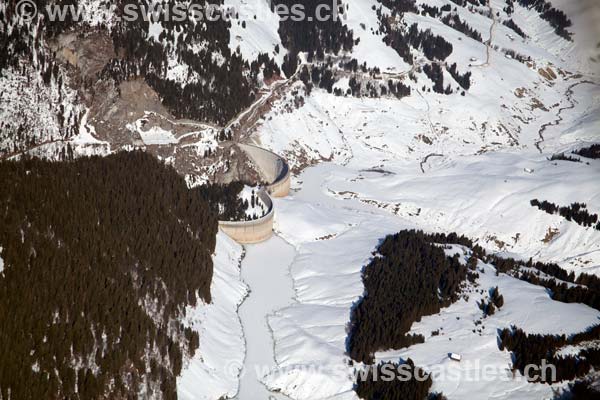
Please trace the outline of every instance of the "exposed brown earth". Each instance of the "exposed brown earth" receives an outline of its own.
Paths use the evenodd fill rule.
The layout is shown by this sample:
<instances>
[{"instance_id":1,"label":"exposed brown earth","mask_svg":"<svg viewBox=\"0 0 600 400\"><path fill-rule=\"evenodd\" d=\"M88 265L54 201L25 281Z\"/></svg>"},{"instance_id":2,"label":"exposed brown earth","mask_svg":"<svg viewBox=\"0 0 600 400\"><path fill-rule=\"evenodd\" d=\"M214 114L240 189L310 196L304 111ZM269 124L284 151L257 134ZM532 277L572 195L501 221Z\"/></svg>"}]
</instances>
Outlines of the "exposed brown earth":
<instances>
[{"instance_id":1,"label":"exposed brown earth","mask_svg":"<svg viewBox=\"0 0 600 400\"><path fill-rule=\"evenodd\" d=\"M254 166L244 153L235 147L235 142L223 141L209 153L193 145L203 139L214 143L223 127L190 120L178 120L164 107L158 94L142 79L134 79L118 84L109 79L100 79L100 74L108 62L117 56L111 39L105 31L91 31L89 32L64 34L50 41L49 45L68 72L71 86L76 89L89 110L88 123L94 127L96 139L110 143L113 152L125 148L141 148L170 163L183 175L207 178L211 181L225 183L237 180L257 183L259 178ZM234 140L244 140L260 118L270 107L275 95L286 86L287 81L277 80L272 83L272 91L263 92L253 106L239 115L235 124L230 123ZM174 143L146 145L135 128L136 120L145 132L155 127L172 133L175 139Z\"/></svg>"}]
</instances>

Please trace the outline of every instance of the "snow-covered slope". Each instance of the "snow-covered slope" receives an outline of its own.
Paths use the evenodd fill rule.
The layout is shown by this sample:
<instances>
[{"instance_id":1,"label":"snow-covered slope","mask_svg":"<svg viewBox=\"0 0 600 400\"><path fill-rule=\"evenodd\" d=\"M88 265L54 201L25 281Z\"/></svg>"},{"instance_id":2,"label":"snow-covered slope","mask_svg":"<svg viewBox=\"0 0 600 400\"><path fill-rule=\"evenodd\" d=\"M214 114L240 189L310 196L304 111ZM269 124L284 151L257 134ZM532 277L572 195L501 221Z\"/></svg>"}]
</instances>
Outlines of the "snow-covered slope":
<instances>
[{"instance_id":1,"label":"snow-covered slope","mask_svg":"<svg viewBox=\"0 0 600 400\"><path fill-rule=\"evenodd\" d=\"M410 356L418 365L435 372L433 390L443 392L450 399L467 397L509 399L515 398L530 399L552 398L555 387L563 387L567 384L544 385L527 383L526 379L518 373L513 376L510 366L513 361L509 352L498 350L497 341L498 330L515 325L530 333L569 335L583 331L595 323L600 316L600 312L580 304L568 304L551 301L545 288L529 284L504 275L496 277L494 268L488 265L480 265L481 270L479 283L485 294L469 293L469 301L461 300L437 315L426 317L414 324L411 333L422 333L426 338L426 343L398 351L381 352L376 355L378 360L396 360ZM497 313L484 319L477 303L487 295L487 289L497 287L506 299L510 299ZM460 354L462 359L459 365L447 357L448 352ZM437 336L431 336L436 329L441 333Z\"/></svg>"},{"instance_id":2,"label":"snow-covered slope","mask_svg":"<svg viewBox=\"0 0 600 400\"><path fill-rule=\"evenodd\" d=\"M354 37L358 39L358 44L356 44L352 52L352 56L357 59L360 64L365 62L371 66L376 66L385 71L401 72L410 69L410 65L406 64L398 54L381 40L381 36L376 33L379 22L376 15L373 11L373 7L377 7L381 4L375 0L365 0L363 1L358 1L348 4L347 11L343 21L354 33Z\"/></svg>"},{"instance_id":3,"label":"snow-covered slope","mask_svg":"<svg viewBox=\"0 0 600 400\"><path fill-rule=\"evenodd\" d=\"M417 81L405 80L412 88L411 96L401 99L378 99L331 96L319 90L307 98L303 106L295 109L293 96L281 99L265 117L257 130L257 141L274 150L287 155L296 167L321 159L345 160L348 149L344 141L354 136L389 156L421 160L429 154L470 154L513 147L551 152L555 150L554 146L544 149L550 136L557 133L553 126L566 118L590 123L597 122L598 86L596 71L589 64L599 65L586 58L566 55L562 49L576 47L589 31L578 24L573 43L557 36L534 11L518 6L510 18L521 23L529 37L522 38L499 21L510 17L502 9L506 4L501 1L493 1L491 5L498 21L457 6L457 14L488 39L491 27L492 37L487 61L486 46L445 25L437 18L409 13L404 14L403 20L408 25L415 23L423 30L429 29L453 44L453 51L446 61L446 65L457 64L460 71L471 73L471 87L462 97L459 90L449 96L431 92L432 82L418 69L413 73ZM381 41L381 36L376 36L368 46L372 51L363 56L360 44L353 50L353 56L373 67L389 69L390 57L378 52L381 45L390 51ZM530 61L522 62L504 55L508 50L530 57ZM412 68L400 59L393 62L399 72L409 72ZM343 78L335 85L346 91L349 80ZM360 8L363 20L375 11ZM354 4L350 7L348 24L353 26L352 9L360 6ZM444 72L444 82L452 82L450 75ZM569 140L593 140L580 136ZM439 0L439 5L455 3ZM560 47L549 45L550 40Z\"/></svg>"},{"instance_id":4,"label":"snow-covered slope","mask_svg":"<svg viewBox=\"0 0 600 400\"><path fill-rule=\"evenodd\" d=\"M241 279L239 266L242 258L242 248L223 233L217 235L217 247L213 258L214 268L213 280L211 286L212 304L202 304L186 310L187 317L184 323L199 333L200 344L195 356L187 362L177 383L178 398L189 400L232 398L237 393L239 384L238 379L244 361L245 343L241 325L237 312L239 306L247 295L247 288Z\"/></svg>"},{"instance_id":5,"label":"snow-covered slope","mask_svg":"<svg viewBox=\"0 0 600 400\"><path fill-rule=\"evenodd\" d=\"M495 23L488 64L485 45L466 37L431 17L406 13L404 19L434 31L453 43L454 51L447 62L470 67L472 86L465 96L434 94L420 87L427 78L419 74L411 96L400 100L340 97L315 89L300 107L294 108L294 96L280 99L256 129L255 142L286 155L297 171L317 162L331 161L307 168L295 178L292 197L276 201L278 233L296 247L297 256L291 268L297 302L270 318L279 369L269 376L267 384L295 399L356 399L352 369L345 354L350 308L362 293L361 271L381 238L406 227L442 232L455 231L476 239L486 249L513 257L556 262L569 271L597 274L600 263L600 232L534 209L528 202L536 197L562 204L584 201L593 212L600 211L599 162L592 159L582 163L547 160L553 153L567 151L600 139L597 118L600 96L594 62L562 52L573 45L558 36L532 11L517 7L513 18L527 31L528 39L522 39L504 25ZM587 306L554 302L544 289L501 274L496 276L492 266L482 264L481 288L499 287L506 299L506 308L484 322L483 334L473 330L481 315L475 295L413 325L412 332L425 334L426 343L377 355L380 360L412 357L416 364L443 375L434 377L433 391L443 391L448 398L538 399L552 396L553 387L528 383L509 373L510 355L498 349L496 329L515 324L532 333L576 333L598 322L599 312ZM488 39L492 19L458 8L459 15ZM480 372L487 367L499 373L491 382L466 377ZM532 61L526 64L504 56L503 48L531 56ZM373 58L364 60L385 70L388 60L374 48ZM449 352L461 353L466 361L458 366L447 361ZM503 1L491 1L493 10L505 18ZM585 31L577 21L576 44ZM430 332L442 328L442 334L433 338ZM400 72L411 67L399 64ZM353 50L359 59L359 46Z\"/></svg>"},{"instance_id":6,"label":"snow-covered slope","mask_svg":"<svg viewBox=\"0 0 600 400\"><path fill-rule=\"evenodd\" d=\"M267 317L274 341L275 370L264 379L267 386L294 399L355 399L353 372L345 353L350 309L362 293L361 271L382 237L406 228L465 234L490 251L516 257L555 262L570 271L598 274L600 263L600 232L529 206L534 197L563 205L583 201L593 213L600 212L600 161L572 162L547 160L551 155L600 141L600 103L598 34L599 8L596 0L553 0L572 20L573 42L563 38L537 11L517 5L509 16L506 0L491 0L487 6L460 6L451 0L417 1L419 12L406 12L400 17L376 0L346 1L343 22L353 33L353 50L310 60L306 52L299 53L300 69L271 85L258 76L257 87L238 88L249 75L236 53L249 64L264 52L280 66L293 50L282 46L280 19L271 10L267 1L226 0L224 5L238 11L210 53L207 43L193 37L185 48L212 66L223 67L223 55L229 51L231 69L236 71L234 85L222 68L211 68L213 75L204 75L206 65L181 56L178 44L185 33L154 23L143 26L140 43L164 46L162 79L175 87L158 95L151 90L136 92L130 98L148 101L149 107L126 112L133 142L144 146L182 146L161 158L180 167L174 157L181 154L190 185L203 183L228 161L221 159L200 177L195 163L221 146L215 138L224 126L234 130L234 139L249 140L286 157L295 173L291 197L275 201L277 233L294 247L295 256L268 259L270 268L289 268L295 291L294 302ZM588 306L555 302L543 289L494 272L492 265L482 265L481 288L498 286L505 297L506 307L485 321L485 332L473 332L475 321L480 318L475 295L413 325L413 332L425 334L426 343L378 354L379 360L409 357L426 369L447 368L478 371L487 365L504 372L510 362L510 355L497 349L496 330L515 323L529 332L574 333L598 322L599 313ZM242 248L220 233L214 258L213 302L188 310L186 322L200 333L200 346L193 360L188 360L178 381L178 396L184 399L252 398L248 391L237 392L246 349L244 331L237 310L249 290L239 277ZM67 138L77 154L103 154L115 149L110 142L98 140L94 131L107 121L88 122L89 110L77 104L75 92L54 82L43 84L39 75L11 68L0 75L0 116L16 123L27 117L37 145L29 153L42 156L57 155L63 148L53 143L64 117L77 127ZM526 383L517 377L491 383L461 379L457 381L434 377L434 388L450 398L538 399L551 396L552 387ZM383 20L405 34L414 23L420 32L429 30L452 45L453 52L442 60L427 59L424 49L411 47L412 62L384 42ZM203 91L203 102L192 110L215 125L179 121L142 129L137 124L164 101L171 101L174 109L185 108L181 93L190 97ZM388 80L408 86L411 94L399 99L390 95L357 97L346 94L354 83L388 86ZM299 77L303 66L332 68L338 96L315 86L309 90ZM102 21L114 27L113 14L99 15L100 1L85 1L87 23L94 28ZM443 23L441 15L455 15L481 35L479 41ZM436 93L424 66L439 65L447 94ZM454 63L461 74L470 73L470 88L463 88L449 70ZM459 367L446 361L448 351L461 353L466 361ZM451 8L436 17L426 13L423 5ZM354 59L367 67L350 70L339 65ZM203 114L218 93L222 106ZM264 302L270 282L255 286ZM504 23L511 20L523 30L523 37ZM13 138L2 136L2 148L11 149ZM264 255L277 240L253 251ZM237 109L250 102L251 94L256 96L253 107ZM442 335L432 337L431 331L444 327ZM255 358L258 362L272 356L270 352Z\"/></svg>"},{"instance_id":7,"label":"snow-covered slope","mask_svg":"<svg viewBox=\"0 0 600 400\"><path fill-rule=\"evenodd\" d=\"M346 339L350 308L362 293L361 271L380 239L401 229L412 228L446 232L455 230L480 239L479 244L492 250L509 252L513 256L555 261L569 270L594 272L600 264L600 232L540 212L529 205L529 197L546 197L567 203L579 199L595 210L600 209L600 191L594 183L600 171L598 160L589 165L561 162L556 165L538 154L496 153L445 160L423 175L416 165L403 166L389 161L384 164L385 171L366 170L371 164L360 163L370 155L376 161L376 154L367 150L344 167L328 163L307 169L296 181L296 192L290 199L276 200L278 233L296 246L298 254L291 268L297 303L280 311L269 320L274 333L277 360L281 369L270 376L268 383L295 399L354 398L352 369L347 366ZM481 298L475 295L413 325L413 332L425 334L426 342L400 351L381 354L380 358L393 359L410 356L418 364L432 371L453 367L446 362L448 352L462 353L466 361L459 379L434 379L434 390L440 390L451 399L466 396L504 398L538 399L551 394L551 386L528 384L518 377L509 379L497 378L492 382L466 378L464 367L480 371L484 368L494 368L504 374L510 363L510 355L497 349L496 329L516 324L531 333L575 333L595 324L600 314L588 306L553 301L544 289L504 275L496 276L492 266L482 266L480 284L482 289L499 286L506 300L503 310L486 320L484 334L474 333L474 321L481 318L481 311L475 303ZM559 228L560 234L548 243L544 242L545 231L551 227ZM430 332L441 328L444 334L432 339ZM531 175L523 168L535 170Z\"/></svg>"},{"instance_id":8,"label":"snow-covered slope","mask_svg":"<svg viewBox=\"0 0 600 400\"><path fill-rule=\"evenodd\" d=\"M232 10L232 15L229 46L233 53L239 48L244 59L250 61L255 60L260 53L265 53L274 58L280 65L283 61L283 57L287 52L281 43L278 31L279 25L279 17L271 11L269 2L261 0L256 1L236 0L225 0L224 5Z\"/></svg>"},{"instance_id":9,"label":"snow-covered slope","mask_svg":"<svg viewBox=\"0 0 600 400\"><path fill-rule=\"evenodd\" d=\"M580 0L576 1L564 0L553 0L551 3L556 7L564 11L573 22L573 26L572 30L575 32L574 41L570 43L566 42L557 42L555 37L547 34L545 40L537 37L533 40L535 41L575 68L579 69L586 74L594 74L597 76L600 71L599 59L600 51L598 47L600 34L600 26L597 24L600 19L600 8L595 0ZM524 27L528 26L525 20Z\"/></svg>"}]
</instances>

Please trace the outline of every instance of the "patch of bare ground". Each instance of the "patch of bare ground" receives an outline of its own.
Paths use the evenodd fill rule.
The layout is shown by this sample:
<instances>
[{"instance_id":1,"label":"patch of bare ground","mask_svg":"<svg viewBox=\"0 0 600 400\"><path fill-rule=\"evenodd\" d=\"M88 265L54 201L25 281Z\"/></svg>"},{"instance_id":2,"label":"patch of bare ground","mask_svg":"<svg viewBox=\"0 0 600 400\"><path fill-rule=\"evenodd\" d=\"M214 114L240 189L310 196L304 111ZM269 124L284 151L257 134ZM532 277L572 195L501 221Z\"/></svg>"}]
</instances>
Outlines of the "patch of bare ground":
<instances>
[{"instance_id":1,"label":"patch of bare ground","mask_svg":"<svg viewBox=\"0 0 600 400\"><path fill-rule=\"evenodd\" d=\"M131 144L139 146L143 144L140 135L126 127L145 116L147 112L164 115L168 115L167 110L163 107L157 94L141 79L135 80L127 81L115 86L113 81L99 81L96 86L97 92L93 94L89 105L91 110L89 120L94 126L99 139L107 141L118 146Z\"/></svg>"},{"instance_id":2,"label":"patch of bare ground","mask_svg":"<svg viewBox=\"0 0 600 400\"><path fill-rule=\"evenodd\" d=\"M88 124L93 125L95 138L109 143L113 152L122 149L141 148L174 166L179 173L188 177L191 183L202 183L208 181L225 183L237 180L248 182L260 182L256 168L246 155L231 141L224 141L220 134L223 128L209 124L190 120L176 119L162 103L159 95L142 79L133 79L118 83L111 79L101 79L100 75L109 61L119 57L107 32L103 30L90 30L85 32L63 34L51 40L49 45L68 72L71 84L89 109ZM235 123L234 139L242 139L251 132L257 122L270 108L272 103L285 88L287 81L274 81L270 91L264 91L253 105L234 119ZM154 128L173 136L172 140L157 144L145 143L139 132L148 132Z\"/></svg>"},{"instance_id":3,"label":"patch of bare ground","mask_svg":"<svg viewBox=\"0 0 600 400\"><path fill-rule=\"evenodd\" d=\"M513 237L512 238L514 242L514 244L517 244L519 240L521 235L520 233L515 233L517 234Z\"/></svg>"},{"instance_id":4,"label":"patch of bare ground","mask_svg":"<svg viewBox=\"0 0 600 400\"><path fill-rule=\"evenodd\" d=\"M558 78L556 74L550 66L546 67L548 68L540 68L538 69L538 73L544 78L549 81L553 81Z\"/></svg>"},{"instance_id":5,"label":"patch of bare ground","mask_svg":"<svg viewBox=\"0 0 600 400\"><path fill-rule=\"evenodd\" d=\"M168 116L167 110L162 106L159 96L141 79L135 79L118 84L111 79L100 79L101 73L108 62L118 56L115 52L111 38L106 31L101 30L76 33L65 33L50 41L49 46L57 55L57 59L66 66L70 79L71 84L81 97L90 110L87 122L95 127L97 139L109 142L115 149L125 145L142 145L140 137L127 129L127 125L143 117L147 111Z\"/></svg>"},{"instance_id":6,"label":"patch of bare ground","mask_svg":"<svg viewBox=\"0 0 600 400\"><path fill-rule=\"evenodd\" d=\"M373 199L363 198L357 193L350 191L343 191L337 192L328 188L329 193L335 197L344 200L349 200L354 199L359 201L364 204L384 210L398 216L407 217L417 217L421 215L422 209L413 205L407 204L386 202Z\"/></svg>"},{"instance_id":7,"label":"patch of bare ground","mask_svg":"<svg viewBox=\"0 0 600 400\"><path fill-rule=\"evenodd\" d=\"M521 98L525 97L525 92L526 94L527 90L526 88L519 88L515 89L515 96L519 98Z\"/></svg>"},{"instance_id":8,"label":"patch of bare ground","mask_svg":"<svg viewBox=\"0 0 600 400\"><path fill-rule=\"evenodd\" d=\"M489 235L486 237L486 241L491 242L493 242L500 250L504 249L507 245L507 243L497 238L497 236L493 235Z\"/></svg>"},{"instance_id":9,"label":"patch of bare ground","mask_svg":"<svg viewBox=\"0 0 600 400\"><path fill-rule=\"evenodd\" d=\"M322 241L334 239L336 236L337 238L337 234L330 234L328 235L324 235L326 236L319 237L314 240L318 241Z\"/></svg>"},{"instance_id":10,"label":"patch of bare ground","mask_svg":"<svg viewBox=\"0 0 600 400\"><path fill-rule=\"evenodd\" d=\"M416 137L417 139L422 141L423 142L428 145L432 145L432 140L428 137L426 135L422 135L422 134Z\"/></svg>"},{"instance_id":11,"label":"patch of bare ground","mask_svg":"<svg viewBox=\"0 0 600 400\"><path fill-rule=\"evenodd\" d=\"M70 67L70 75L76 85L83 87L87 87L95 83L97 77L107 63L117 55L114 51L112 40L105 31L87 31L89 32L67 33L61 34L56 38L49 40L48 44L51 49L56 53L57 59Z\"/></svg>"},{"instance_id":12,"label":"patch of bare ground","mask_svg":"<svg viewBox=\"0 0 600 400\"><path fill-rule=\"evenodd\" d=\"M530 105L532 110L539 109L543 111L547 112L549 111L546 107L540 100L536 98L532 98Z\"/></svg>"},{"instance_id":13,"label":"patch of bare ground","mask_svg":"<svg viewBox=\"0 0 600 400\"><path fill-rule=\"evenodd\" d=\"M549 227L544 238L542 240L543 243L547 244L551 242L555 237L559 235L560 232L559 229Z\"/></svg>"}]
</instances>

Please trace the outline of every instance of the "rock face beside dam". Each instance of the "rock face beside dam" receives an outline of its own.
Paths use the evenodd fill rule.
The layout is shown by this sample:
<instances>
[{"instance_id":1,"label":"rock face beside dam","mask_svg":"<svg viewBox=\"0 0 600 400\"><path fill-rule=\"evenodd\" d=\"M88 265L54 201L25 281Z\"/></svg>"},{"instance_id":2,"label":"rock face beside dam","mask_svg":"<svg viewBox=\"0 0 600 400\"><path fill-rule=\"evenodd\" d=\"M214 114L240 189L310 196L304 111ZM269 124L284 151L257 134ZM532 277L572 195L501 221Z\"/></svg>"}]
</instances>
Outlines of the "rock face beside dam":
<instances>
[{"instance_id":1,"label":"rock face beside dam","mask_svg":"<svg viewBox=\"0 0 600 400\"><path fill-rule=\"evenodd\" d=\"M258 219L250 221L219 221L219 226L222 231L239 243L244 244L258 243L266 240L272 237L274 216L275 212L273 202L270 196L277 197L284 197L289 194L291 174L286 160L278 155L274 153L256 146L244 144L238 144L238 146L256 166L262 180L269 183L258 192L258 196L267 207L268 211L266 215Z\"/></svg>"}]
</instances>

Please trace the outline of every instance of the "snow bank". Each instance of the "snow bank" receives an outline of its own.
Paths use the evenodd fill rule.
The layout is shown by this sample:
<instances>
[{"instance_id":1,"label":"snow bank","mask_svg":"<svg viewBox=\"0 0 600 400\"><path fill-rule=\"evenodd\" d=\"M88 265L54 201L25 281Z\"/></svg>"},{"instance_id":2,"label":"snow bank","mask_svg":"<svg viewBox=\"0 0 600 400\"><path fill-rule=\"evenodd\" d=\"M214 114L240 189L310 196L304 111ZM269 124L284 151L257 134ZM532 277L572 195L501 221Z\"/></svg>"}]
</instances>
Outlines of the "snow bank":
<instances>
[{"instance_id":1,"label":"snow bank","mask_svg":"<svg viewBox=\"0 0 600 400\"><path fill-rule=\"evenodd\" d=\"M162 145L173 144L178 143L172 132L163 129L157 126L152 126L148 131L139 130L140 135L144 144L149 145Z\"/></svg>"},{"instance_id":2,"label":"snow bank","mask_svg":"<svg viewBox=\"0 0 600 400\"><path fill-rule=\"evenodd\" d=\"M212 304L200 304L194 308L189 307L186 311L187 316L184 323L191 327L199 333L200 345L194 357L185 364L181 375L177 380L178 398L186 400L212 400L220 398L231 398L238 392L238 379L244 360L245 345L241 324L237 314L238 308L247 294L247 286L241 281L239 265L242 254L242 248L222 233L218 233L216 251L213 257L214 267L213 281L211 286Z\"/></svg>"}]
</instances>

